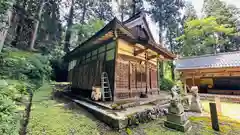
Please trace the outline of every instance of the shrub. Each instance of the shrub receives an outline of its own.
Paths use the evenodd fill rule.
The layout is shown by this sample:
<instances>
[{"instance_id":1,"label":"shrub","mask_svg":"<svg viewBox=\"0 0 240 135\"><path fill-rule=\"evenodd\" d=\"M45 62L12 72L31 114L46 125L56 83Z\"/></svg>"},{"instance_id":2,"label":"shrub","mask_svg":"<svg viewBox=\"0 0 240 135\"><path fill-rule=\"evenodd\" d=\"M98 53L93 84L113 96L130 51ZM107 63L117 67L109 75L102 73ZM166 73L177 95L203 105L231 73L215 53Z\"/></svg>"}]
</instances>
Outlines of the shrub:
<instances>
[{"instance_id":1,"label":"shrub","mask_svg":"<svg viewBox=\"0 0 240 135\"><path fill-rule=\"evenodd\" d=\"M0 80L0 134L3 135L17 135L20 127L20 114L17 109L17 104L23 102L24 96L28 94L27 93L26 89L27 85L25 83L15 80L10 80L6 81L4 80Z\"/></svg>"},{"instance_id":2,"label":"shrub","mask_svg":"<svg viewBox=\"0 0 240 135\"><path fill-rule=\"evenodd\" d=\"M39 54L35 54L27 52L22 51L19 51L15 52L6 52L2 53L0 57L2 62L0 62L1 66L0 75L2 79L9 79L18 80L22 81L27 82L33 86L38 87L43 83L43 80L49 80L51 75L51 69L49 61L47 57Z\"/></svg>"},{"instance_id":3,"label":"shrub","mask_svg":"<svg viewBox=\"0 0 240 135\"><path fill-rule=\"evenodd\" d=\"M171 90L171 89L174 85L175 83L172 81L168 79L164 78L162 79L161 80L160 89L163 90L167 90L165 91Z\"/></svg>"},{"instance_id":4,"label":"shrub","mask_svg":"<svg viewBox=\"0 0 240 135\"><path fill-rule=\"evenodd\" d=\"M25 83L14 80L9 80L7 84L8 85L0 85L0 95L7 97L12 100L16 102L21 102L24 97L24 96L28 94L27 89L28 86ZM0 80L0 81L4 81L5 80Z\"/></svg>"},{"instance_id":5,"label":"shrub","mask_svg":"<svg viewBox=\"0 0 240 135\"><path fill-rule=\"evenodd\" d=\"M3 135L18 135L18 133L20 126L20 118L18 114L16 112L16 106L14 102L9 98L6 96L0 94L0 134Z\"/></svg>"}]
</instances>

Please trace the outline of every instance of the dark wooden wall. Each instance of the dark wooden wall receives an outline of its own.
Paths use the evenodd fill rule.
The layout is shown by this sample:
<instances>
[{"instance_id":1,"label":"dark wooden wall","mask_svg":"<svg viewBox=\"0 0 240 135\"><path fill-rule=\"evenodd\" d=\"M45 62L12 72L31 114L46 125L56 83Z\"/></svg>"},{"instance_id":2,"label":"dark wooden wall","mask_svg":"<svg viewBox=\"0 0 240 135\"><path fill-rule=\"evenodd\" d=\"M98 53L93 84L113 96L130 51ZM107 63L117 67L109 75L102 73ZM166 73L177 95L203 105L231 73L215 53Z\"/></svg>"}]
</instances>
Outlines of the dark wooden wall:
<instances>
[{"instance_id":1,"label":"dark wooden wall","mask_svg":"<svg viewBox=\"0 0 240 135\"><path fill-rule=\"evenodd\" d=\"M93 86L101 86L101 73L103 72L107 72L112 90L113 92L114 88L114 67L115 61L114 63L115 57L115 49L116 51L115 41L106 44L100 45L99 46L92 49L80 56L76 63L76 65L71 71L70 69L68 79L72 84L72 89L75 93L79 93L84 95L89 96L91 95L91 91Z\"/></svg>"},{"instance_id":2,"label":"dark wooden wall","mask_svg":"<svg viewBox=\"0 0 240 135\"><path fill-rule=\"evenodd\" d=\"M132 98L130 97L140 96L141 93L145 93L147 89L147 93L152 94L158 92L157 79L157 66L149 63L146 67L146 64L140 64L140 62L133 61L123 60L118 59L116 62L116 70L115 74L116 88L115 93L116 98L121 99Z\"/></svg>"}]
</instances>

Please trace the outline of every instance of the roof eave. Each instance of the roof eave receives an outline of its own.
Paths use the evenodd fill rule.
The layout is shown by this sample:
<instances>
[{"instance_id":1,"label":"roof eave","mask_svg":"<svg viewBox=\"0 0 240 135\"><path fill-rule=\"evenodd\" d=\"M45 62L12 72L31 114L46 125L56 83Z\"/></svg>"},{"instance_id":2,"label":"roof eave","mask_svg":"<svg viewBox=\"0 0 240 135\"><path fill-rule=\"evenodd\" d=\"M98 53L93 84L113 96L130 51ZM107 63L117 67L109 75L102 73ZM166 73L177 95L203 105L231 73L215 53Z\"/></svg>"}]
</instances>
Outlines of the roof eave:
<instances>
[{"instance_id":1,"label":"roof eave","mask_svg":"<svg viewBox=\"0 0 240 135\"><path fill-rule=\"evenodd\" d=\"M119 22L117 18L116 17L111 21L104 27L96 33L91 37L89 38L78 46L73 50L67 53L63 58L65 60L67 60L69 56L70 57L75 53L77 53L79 49L80 48L82 47L96 38L98 38L98 37L100 34L105 32L106 33L110 31L111 30L115 29L117 21L118 22Z\"/></svg>"}]
</instances>

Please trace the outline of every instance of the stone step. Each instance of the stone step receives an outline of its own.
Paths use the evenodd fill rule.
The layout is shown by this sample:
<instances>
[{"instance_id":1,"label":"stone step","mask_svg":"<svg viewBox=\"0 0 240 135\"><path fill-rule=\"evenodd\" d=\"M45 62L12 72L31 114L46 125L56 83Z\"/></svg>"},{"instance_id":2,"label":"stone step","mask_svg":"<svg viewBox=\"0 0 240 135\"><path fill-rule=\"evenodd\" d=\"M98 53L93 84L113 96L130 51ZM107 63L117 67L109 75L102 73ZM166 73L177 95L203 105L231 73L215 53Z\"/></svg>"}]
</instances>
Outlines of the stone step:
<instances>
[{"instance_id":1,"label":"stone step","mask_svg":"<svg viewBox=\"0 0 240 135\"><path fill-rule=\"evenodd\" d=\"M103 109L108 109L109 110L113 108L109 105L107 105L93 101L87 98L81 97L82 96L77 96L73 94L68 92L69 93L64 92L64 94L72 98L83 101L90 103L99 107Z\"/></svg>"}]
</instances>

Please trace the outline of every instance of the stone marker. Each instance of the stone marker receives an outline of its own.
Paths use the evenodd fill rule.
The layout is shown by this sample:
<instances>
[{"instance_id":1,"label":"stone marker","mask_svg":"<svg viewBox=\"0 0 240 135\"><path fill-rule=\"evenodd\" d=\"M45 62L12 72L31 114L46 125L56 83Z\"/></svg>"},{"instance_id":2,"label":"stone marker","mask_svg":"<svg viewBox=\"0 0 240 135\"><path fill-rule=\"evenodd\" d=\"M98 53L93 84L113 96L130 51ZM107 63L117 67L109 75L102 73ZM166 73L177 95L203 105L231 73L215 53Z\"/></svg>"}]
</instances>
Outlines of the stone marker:
<instances>
[{"instance_id":1,"label":"stone marker","mask_svg":"<svg viewBox=\"0 0 240 135\"><path fill-rule=\"evenodd\" d=\"M220 131L219 127L218 118L217 110L216 105L215 103L209 103L210 107L211 120L212 124L212 128L216 131Z\"/></svg>"},{"instance_id":2,"label":"stone marker","mask_svg":"<svg viewBox=\"0 0 240 135\"><path fill-rule=\"evenodd\" d=\"M192 126L191 125L187 117L185 111L184 113L184 108L182 104L181 105L181 101L176 89L176 87L175 87L171 89L171 93L172 97L169 108L168 109L167 119L168 120L164 121L164 125L169 128L184 132L188 131Z\"/></svg>"},{"instance_id":3,"label":"stone marker","mask_svg":"<svg viewBox=\"0 0 240 135\"><path fill-rule=\"evenodd\" d=\"M190 92L191 90L192 95L190 109L190 111L195 112L202 113L202 106L200 100L200 98L198 94L198 87L196 86L192 86Z\"/></svg>"}]
</instances>

